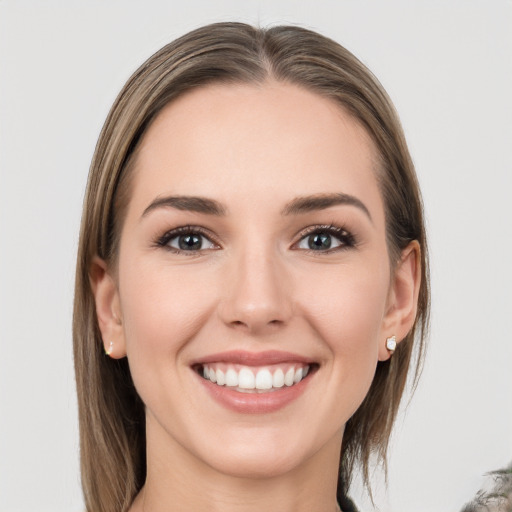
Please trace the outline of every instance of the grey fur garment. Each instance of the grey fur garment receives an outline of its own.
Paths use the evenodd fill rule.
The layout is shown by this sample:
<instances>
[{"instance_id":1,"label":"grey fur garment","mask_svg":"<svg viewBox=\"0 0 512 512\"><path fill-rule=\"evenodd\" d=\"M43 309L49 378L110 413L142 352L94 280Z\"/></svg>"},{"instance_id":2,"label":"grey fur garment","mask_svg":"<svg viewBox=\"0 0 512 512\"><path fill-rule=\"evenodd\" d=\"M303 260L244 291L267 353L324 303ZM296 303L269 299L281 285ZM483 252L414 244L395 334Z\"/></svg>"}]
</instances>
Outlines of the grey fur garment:
<instances>
[{"instance_id":1,"label":"grey fur garment","mask_svg":"<svg viewBox=\"0 0 512 512\"><path fill-rule=\"evenodd\" d=\"M512 512L512 462L507 468L489 473L487 475L487 480L484 486L477 494L474 499L463 508L461 512Z\"/></svg>"}]
</instances>

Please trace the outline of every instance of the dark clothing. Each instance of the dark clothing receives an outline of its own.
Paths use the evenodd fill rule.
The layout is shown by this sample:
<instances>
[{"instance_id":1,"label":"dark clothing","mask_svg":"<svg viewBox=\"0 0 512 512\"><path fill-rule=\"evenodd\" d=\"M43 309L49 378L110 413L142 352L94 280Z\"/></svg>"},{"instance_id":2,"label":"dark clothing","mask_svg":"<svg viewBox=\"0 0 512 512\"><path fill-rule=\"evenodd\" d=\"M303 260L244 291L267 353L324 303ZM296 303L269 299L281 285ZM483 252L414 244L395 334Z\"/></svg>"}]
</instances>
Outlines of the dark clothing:
<instances>
[{"instance_id":1,"label":"dark clothing","mask_svg":"<svg viewBox=\"0 0 512 512\"><path fill-rule=\"evenodd\" d=\"M348 497L344 496L340 498L338 502L342 512L358 512L358 511L356 507L352 500Z\"/></svg>"}]
</instances>

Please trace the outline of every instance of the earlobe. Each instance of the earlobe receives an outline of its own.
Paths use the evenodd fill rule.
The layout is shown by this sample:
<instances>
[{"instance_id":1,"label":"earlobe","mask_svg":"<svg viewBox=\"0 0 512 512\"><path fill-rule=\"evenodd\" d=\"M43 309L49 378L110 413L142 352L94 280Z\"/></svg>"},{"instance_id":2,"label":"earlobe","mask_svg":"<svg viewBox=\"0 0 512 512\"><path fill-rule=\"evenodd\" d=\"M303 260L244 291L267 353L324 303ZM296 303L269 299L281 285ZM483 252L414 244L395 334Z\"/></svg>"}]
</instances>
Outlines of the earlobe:
<instances>
[{"instance_id":1,"label":"earlobe","mask_svg":"<svg viewBox=\"0 0 512 512\"><path fill-rule=\"evenodd\" d=\"M421 277L421 249L419 244L415 239L402 251L401 258L393 273L387 309L383 324L382 341L379 347L379 360L383 361L389 359L392 354L387 345L388 338L395 337L397 345L402 341L413 327L416 317Z\"/></svg>"},{"instance_id":2,"label":"earlobe","mask_svg":"<svg viewBox=\"0 0 512 512\"><path fill-rule=\"evenodd\" d=\"M118 290L115 281L108 271L106 262L98 257L94 257L89 273L91 286L95 301L98 323L102 336L105 353L112 358L118 359L126 356L126 350Z\"/></svg>"}]
</instances>

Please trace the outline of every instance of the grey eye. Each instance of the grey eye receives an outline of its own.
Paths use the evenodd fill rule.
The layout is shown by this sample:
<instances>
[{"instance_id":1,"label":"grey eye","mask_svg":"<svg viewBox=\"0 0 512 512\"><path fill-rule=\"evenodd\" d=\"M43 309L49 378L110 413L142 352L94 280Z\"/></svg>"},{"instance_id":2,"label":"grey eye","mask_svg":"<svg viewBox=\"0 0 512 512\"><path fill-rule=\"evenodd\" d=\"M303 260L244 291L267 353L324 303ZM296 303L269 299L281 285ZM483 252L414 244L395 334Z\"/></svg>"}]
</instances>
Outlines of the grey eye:
<instances>
[{"instance_id":1,"label":"grey eye","mask_svg":"<svg viewBox=\"0 0 512 512\"><path fill-rule=\"evenodd\" d=\"M344 245L340 239L333 235L327 232L315 232L301 239L297 247L300 249L303 249L317 251L324 251Z\"/></svg>"},{"instance_id":2,"label":"grey eye","mask_svg":"<svg viewBox=\"0 0 512 512\"><path fill-rule=\"evenodd\" d=\"M187 233L185 234L181 234L170 239L167 245L173 248L183 251L197 251L207 249L212 249L216 247L208 238L201 234L197 233Z\"/></svg>"}]
</instances>

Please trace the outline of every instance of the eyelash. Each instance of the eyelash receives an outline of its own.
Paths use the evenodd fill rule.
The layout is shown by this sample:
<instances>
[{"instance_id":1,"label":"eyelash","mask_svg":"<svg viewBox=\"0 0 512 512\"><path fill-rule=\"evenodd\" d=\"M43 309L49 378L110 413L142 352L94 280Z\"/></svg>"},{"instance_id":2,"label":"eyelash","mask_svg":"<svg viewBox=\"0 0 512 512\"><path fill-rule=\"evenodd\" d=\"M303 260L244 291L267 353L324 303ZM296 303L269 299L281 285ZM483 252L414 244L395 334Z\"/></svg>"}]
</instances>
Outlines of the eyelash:
<instances>
[{"instance_id":1,"label":"eyelash","mask_svg":"<svg viewBox=\"0 0 512 512\"><path fill-rule=\"evenodd\" d=\"M175 254L182 254L188 256L198 256L202 251L209 250L215 250L220 248L220 244L215 239L210 232L198 226L186 225L170 230L156 240L156 246L163 248ZM340 242L340 245L326 250L308 249L302 249L303 251L317 255L322 255L344 250L355 247L357 244L355 236L344 228L332 224L328 225L318 225L309 227L298 233L299 240L293 244L292 248L299 250L297 246L308 237L318 234L326 234L335 238ZM181 235L199 235L217 247L214 249L183 250L170 246L168 243Z\"/></svg>"},{"instance_id":2,"label":"eyelash","mask_svg":"<svg viewBox=\"0 0 512 512\"><path fill-rule=\"evenodd\" d=\"M326 234L338 239L340 245L336 247L325 250L303 249L305 251L317 255L323 255L345 250L355 247L357 244L356 237L350 232L347 229L330 224L330 225L311 226L302 231L298 234L299 240L292 245L296 246L309 237L316 234Z\"/></svg>"},{"instance_id":3,"label":"eyelash","mask_svg":"<svg viewBox=\"0 0 512 512\"><path fill-rule=\"evenodd\" d=\"M176 254L183 254L187 256L196 256L205 250L216 250L214 249L184 250L173 247L169 245L170 241L182 235L198 235L208 240L212 244L219 248L220 244L215 239L210 232L198 226L185 225L171 230L167 232L156 241L156 245Z\"/></svg>"}]
</instances>

